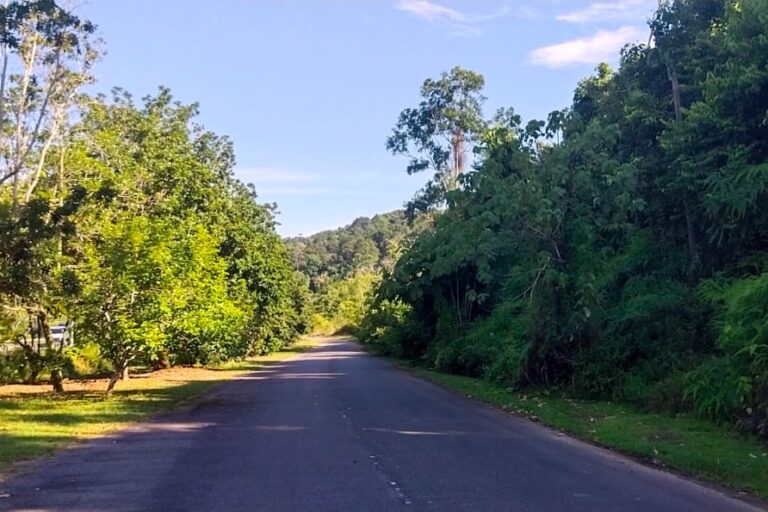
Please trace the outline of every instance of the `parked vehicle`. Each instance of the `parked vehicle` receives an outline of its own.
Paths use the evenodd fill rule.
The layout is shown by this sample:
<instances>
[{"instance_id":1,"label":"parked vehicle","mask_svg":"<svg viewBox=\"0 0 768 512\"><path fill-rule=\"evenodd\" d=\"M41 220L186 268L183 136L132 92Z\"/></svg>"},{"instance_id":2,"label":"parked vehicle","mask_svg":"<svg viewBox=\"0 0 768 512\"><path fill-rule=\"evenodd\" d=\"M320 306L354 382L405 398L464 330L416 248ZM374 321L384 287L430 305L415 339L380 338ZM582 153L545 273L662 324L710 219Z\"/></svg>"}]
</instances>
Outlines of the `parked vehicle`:
<instances>
[{"instance_id":1,"label":"parked vehicle","mask_svg":"<svg viewBox=\"0 0 768 512\"><path fill-rule=\"evenodd\" d=\"M72 345L74 338L73 334L74 334L73 324L66 322L60 322L51 326L51 341L55 344L62 346L67 346Z\"/></svg>"}]
</instances>

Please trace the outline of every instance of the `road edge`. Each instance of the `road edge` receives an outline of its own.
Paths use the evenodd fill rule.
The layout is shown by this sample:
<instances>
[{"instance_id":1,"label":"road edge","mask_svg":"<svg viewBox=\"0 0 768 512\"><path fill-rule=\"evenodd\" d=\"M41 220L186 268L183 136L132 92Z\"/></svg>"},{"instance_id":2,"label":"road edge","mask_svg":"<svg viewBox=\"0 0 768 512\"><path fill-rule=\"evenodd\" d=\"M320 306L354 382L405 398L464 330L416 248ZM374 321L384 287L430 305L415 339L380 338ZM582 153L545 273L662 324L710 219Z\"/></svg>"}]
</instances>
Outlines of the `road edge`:
<instances>
[{"instance_id":1,"label":"road edge","mask_svg":"<svg viewBox=\"0 0 768 512\"><path fill-rule=\"evenodd\" d=\"M363 351L372 356L386 361L394 368L412 377L431 384L444 390L490 409L525 421L535 426L577 442L606 451L615 456L624 458L647 468L665 473L717 492L732 499L740 501L764 511L768 512L768 501L745 491L734 488L722 483L702 478L664 464L655 463L646 457L626 452L618 448L586 438L580 437L575 434L545 423L520 411L504 408L484 399L466 393L439 380L430 378L429 373L436 371L412 365L412 362L390 357L377 353L374 349L351 336L353 342L360 346Z\"/></svg>"}]
</instances>

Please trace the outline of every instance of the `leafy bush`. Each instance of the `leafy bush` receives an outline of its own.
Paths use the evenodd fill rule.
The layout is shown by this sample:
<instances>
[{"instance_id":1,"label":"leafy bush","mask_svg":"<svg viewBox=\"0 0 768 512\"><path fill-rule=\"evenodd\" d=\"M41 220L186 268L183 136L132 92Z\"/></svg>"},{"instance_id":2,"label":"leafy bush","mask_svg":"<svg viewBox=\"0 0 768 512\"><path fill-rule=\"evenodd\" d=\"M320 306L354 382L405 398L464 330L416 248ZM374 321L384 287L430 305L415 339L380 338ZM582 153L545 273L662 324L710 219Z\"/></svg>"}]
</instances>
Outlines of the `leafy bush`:
<instances>
[{"instance_id":1,"label":"leafy bush","mask_svg":"<svg viewBox=\"0 0 768 512\"><path fill-rule=\"evenodd\" d=\"M311 331L320 334L334 334L338 333L353 334L357 331L366 313L366 305L378 279L376 275L368 273L362 273L354 276L332 282L323 290L317 293L314 298L315 313L313 314Z\"/></svg>"},{"instance_id":2,"label":"leafy bush","mask_svg":"<svg viewBox=\"0 0 768 512\"><path fill-rule=\"evenodd\" d=\"M687 381L687 373L680 372L670 375L652 385L647 391L645 400L645 404L648 409L658 411L664 411L672 413L690 412L693 408L693 404L686 391Z\"/></svg>"},{"instance_id":3,"label":"leafy bush","mask_svg":"<svg viewBox=\"0 0 768 512\"><path fill-rule=\"evenodd\" d=\"M390 356L412 358L421 357L426 349L429 337L423 323L419 322L409 306L400 301L394 300L383 300L370 298L367 313L357 331L357 335L361 341L372 346L382 353Z\"/></svg>"},{"instance_id":4,"label":"leafy bush","mask_svg":"<svg viewBox=\"0 0 768 512\"><path fill-rule=\"evenodd\" d=\"M65 365L70 376L79 377L85 377L114 372L114 370L110 362L102 356L99 345L95 343L85 343L74 346L67 347L64 352L66 362Z\"/></svg>"},{"instance_id":5,"label":"leafy bush","mask_svg":"<svg viewBox=\"0 0 768 512\"><path fill-rule=\"evenodd\" d=\"M468 329L460 333L451 342L437 343L429 352L435 367L444 371L486 378L508 384L520 384L524 370L524 361L523 354L526 337L526 323L514 302L504 302L489 317L478 320Z\"/></svg>"},{"instance_id":6,"label":"leafy bush","mask_svg":"<svg viewBox=\"0 0 768 512\"><path fill-rule=\"evenodd\" d=\"M768 272L741 280L722 281L714 279L704 282L701 287L701 294L719 308L714 322L718 330L718 343L723 355L708 362L691 374L688 389L699 413L717 420L737 419L743 426L764 436L768 436Z\"/></svg>"},{"instance_id":7,"label":"leafy bush","mask_svg":"<svg viewBox=\"0 0 768 512\"><path fill-rule=\"evenodd\" d=\"M29 367L27 359L21 350L13 350L7 353L0 353L0 384L8 384L25 382L29 377Z\"/></svg>"},{"instance_id":8,"label":"leafy bush","mask_svg":"<svg viewBox=\"0 0 768 512\"><path fill-rule=\"evenodd\" d=\"M332 320L319 313L314 313L311 318L311 324L310 331L314 334L330 335L335 333L339 327L334 324Z\"/></svg>"}]
</instances>

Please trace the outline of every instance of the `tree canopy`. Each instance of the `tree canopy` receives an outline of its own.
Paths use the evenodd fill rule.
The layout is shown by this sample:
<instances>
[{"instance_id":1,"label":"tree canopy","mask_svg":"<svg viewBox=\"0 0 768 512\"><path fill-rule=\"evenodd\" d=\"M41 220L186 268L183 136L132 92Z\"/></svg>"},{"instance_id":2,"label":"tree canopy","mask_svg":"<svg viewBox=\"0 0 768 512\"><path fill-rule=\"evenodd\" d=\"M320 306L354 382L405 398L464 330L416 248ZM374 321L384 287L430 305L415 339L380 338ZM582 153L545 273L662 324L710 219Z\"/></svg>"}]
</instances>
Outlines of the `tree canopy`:
<instances>
[{"instance_id":1,"label":"tree canopy","mask_svg":"<svg viewBox=\"0 0 768 512\"><path fill-rule=\"evenodd\" d=\"M512 386L557 388L577 395L622 400L661 410L692 410L719 421L731 421L768 436L768 341L765 337L768 221L766 122L768 79L766 40L767 1L677 0L663 3L649 24L654 42L624 47L617 71L604 64L577 85L572 104L540 121L523 122L510 108L478 126L476 169L465 173L436 222L405 250L377 288L359 334L388 353L414 358L444 370L499 380ZM420 110L405 110L387 147L399 153L411 139L429 142L431 124L419 132L409 129L430 104L427 99ZM414 170L427 167L427 160L416 160Z\"/></svg>"},{"instance_id":2,"label":"tree canopy","mask_svg":"<svg viewBox=\"0 0 768 512\"><path fill-rule=\"evenodd\" d=\"M435 174L407 206L406 212L412 217L415 213L428 211L442 205L447 193L458 186L460 177L467 167L468 153L486 128L482 113L484 77L474 72L456 67L449 72L443 73L439 79L426 79L421 88L422 100L416 108L409 108L402 111L392 134L387 140L387 149L396 155L405 155L410 159L406 171L410 174L431 170Z\"/></svg>"},{"instance_id":3,"label":"tree canopy","mask_svg":"<svg viewBox=\"0 0 768 512\"><path fill-rule=\"evenodd\" d=\"M113 371L110 391L119 377L126 377L129 364L155 365L209 363L272 351L292 342L307 329L306 284L293 269L287 249L275 231L274 206L259 203L255 190L234 178L234 151L230 141L197 125L198 106L180 104L166 87L138 102L126 91L116 88L111 97L86 95L82 87L93 79L91 69L99 54L94 38L95 26L49 0L13 1L0 8L2 60L0 75L0 153L6 165L0 174L0 342L17 347L22 361L0 359L0 378L34 380L42 372L50 372L55 390L61 390L63 373L71 371L70 356L92 345ZM50 326L61 322L74 332L75 347L53 340Z\"/></svg>"}]
</instances>

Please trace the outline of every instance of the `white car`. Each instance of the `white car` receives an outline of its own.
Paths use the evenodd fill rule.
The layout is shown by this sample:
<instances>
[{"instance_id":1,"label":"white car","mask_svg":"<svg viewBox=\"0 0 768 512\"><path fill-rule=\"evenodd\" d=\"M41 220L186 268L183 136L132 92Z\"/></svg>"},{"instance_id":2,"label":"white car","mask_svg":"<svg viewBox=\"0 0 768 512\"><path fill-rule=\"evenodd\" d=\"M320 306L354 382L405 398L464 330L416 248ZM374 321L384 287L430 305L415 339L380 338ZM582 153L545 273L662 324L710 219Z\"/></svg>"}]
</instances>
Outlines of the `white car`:
<instances>
[{"instance_id":1,"label":"white car","mask_svg":"<svg viewBox=\"0 0 768 512\"><path fill-rule=\"evenodd\" d=\"M73 325L66 322L61 322L51 326L51 341L56 344L65 345L71 345L73 341Z\"/></svg>"}]
</instances>

